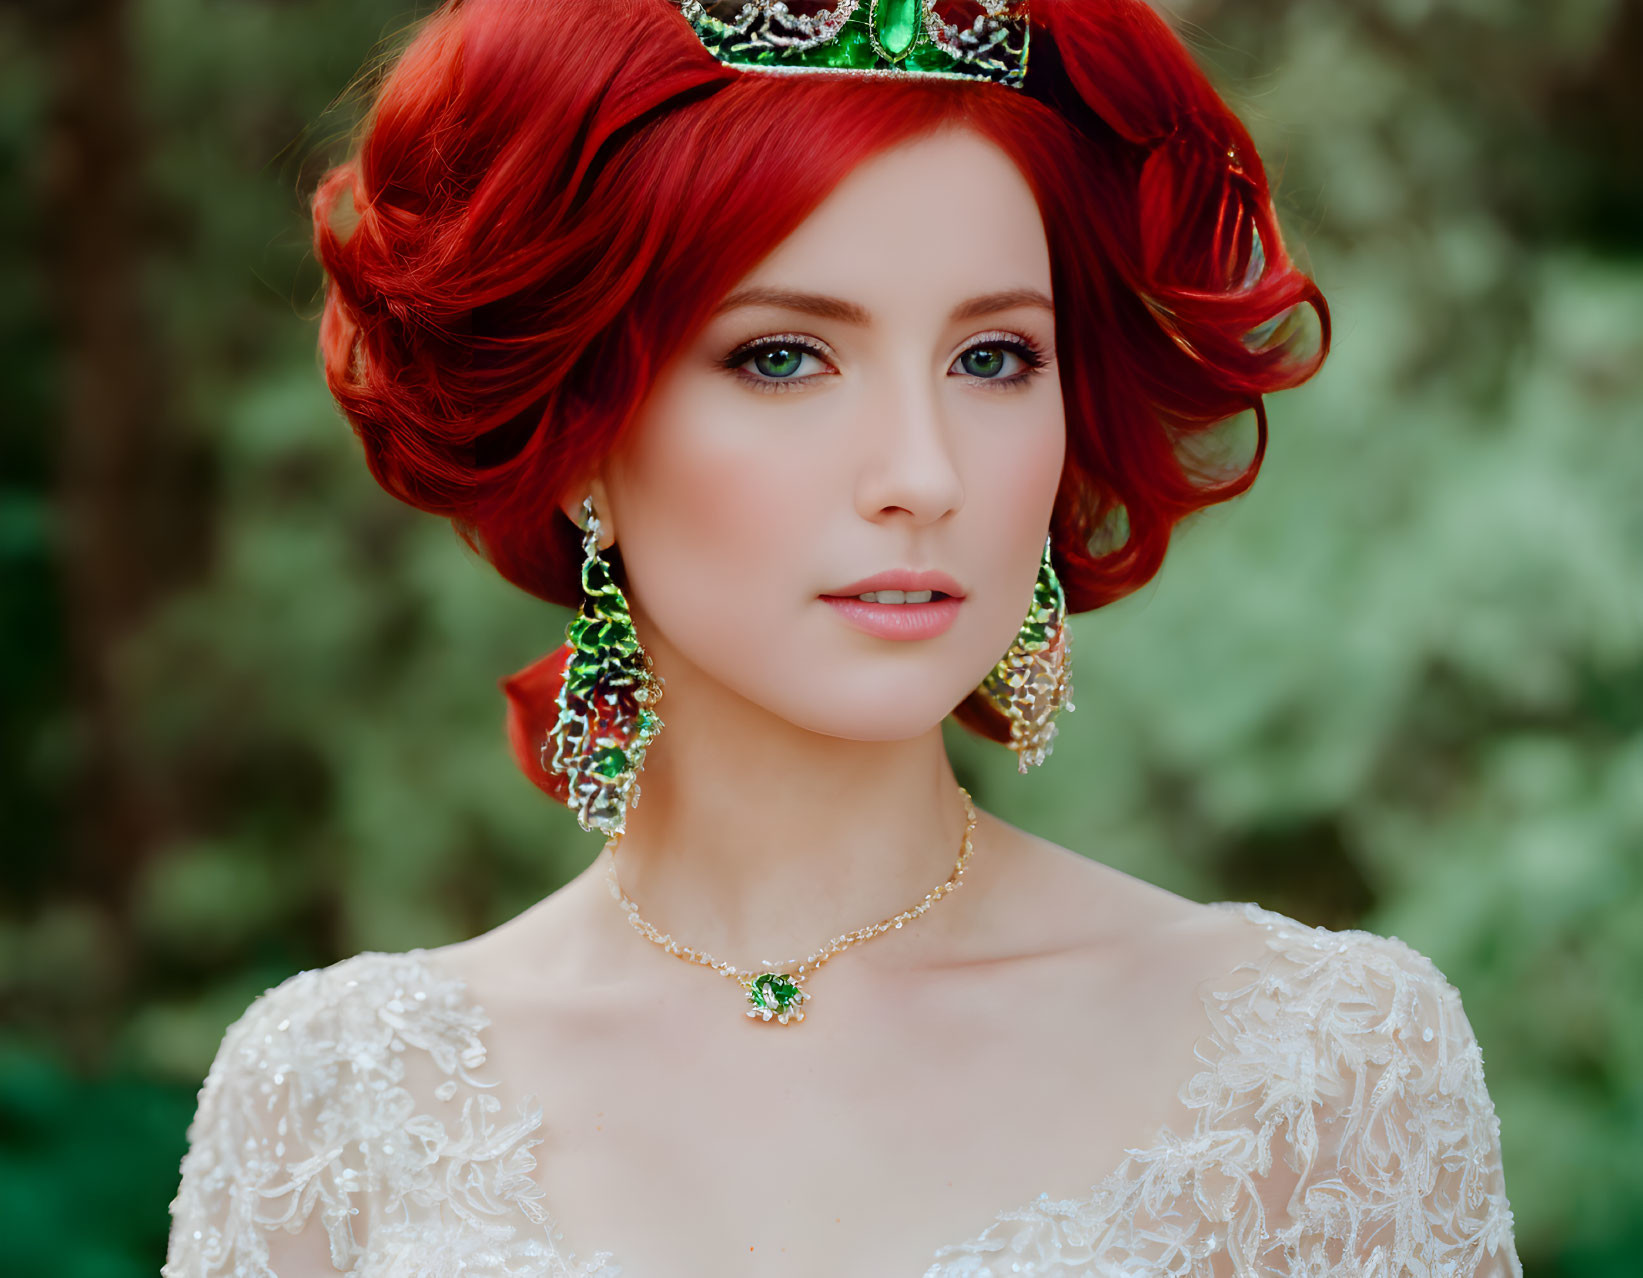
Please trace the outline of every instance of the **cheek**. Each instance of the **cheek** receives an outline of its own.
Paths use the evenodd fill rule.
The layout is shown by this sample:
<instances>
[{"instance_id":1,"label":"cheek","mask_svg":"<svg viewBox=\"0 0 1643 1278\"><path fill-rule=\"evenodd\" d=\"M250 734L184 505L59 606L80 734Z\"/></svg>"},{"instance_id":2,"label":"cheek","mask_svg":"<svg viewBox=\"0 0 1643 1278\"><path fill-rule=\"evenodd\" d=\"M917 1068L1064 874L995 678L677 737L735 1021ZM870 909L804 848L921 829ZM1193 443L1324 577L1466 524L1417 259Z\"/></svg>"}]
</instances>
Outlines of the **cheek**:
<instances>
[{"instance_id":1,"label":"cheek","mask_svg":"<svg viewBox=\"0 0 1643 1278\"><path fill-rule=\"evenodd\" d=\"M791 613L825 583L811 581L818 569L815 541L838 477L817 470L827 462L770 437L773 424L728 413L720 396L695 404L675 397L665 418L636 436L640 443L613 474L613 494L629 578L648 615L686 655L702 664L709 650L744 648L792 623Z\"/></svg>"},{"instance_id":2,"label":"cheek","mask_svg":"<svg viewBox=\"0 0 1643 1278\"><path fill-rule=\"evenodd\" d=\"M968 505L975 506L966 544L975 587L975 612L970 618L979 680L1015 638L1028 611L1065 458L1065 423L1059 393L1023 412L1008 435L989 434L981 447L978 471L984 479L971 487Z\"/></svg>"},{"instance_id":3,"label":"cheek","mask_svg":"<svg viewBox=\"0 0 1643 1278\"><path fill-rule=\"evenodd\" d=\"M987 476L981 488L995 499L999 508L992 513L1004 526L1047 531L1048 518L1060 480L1066 453L1066 426L1059 391L1034 404L1013 422L1014 428L1007 437L997 438L990 444L987 461Z\"/></svg>"}]
</instances>

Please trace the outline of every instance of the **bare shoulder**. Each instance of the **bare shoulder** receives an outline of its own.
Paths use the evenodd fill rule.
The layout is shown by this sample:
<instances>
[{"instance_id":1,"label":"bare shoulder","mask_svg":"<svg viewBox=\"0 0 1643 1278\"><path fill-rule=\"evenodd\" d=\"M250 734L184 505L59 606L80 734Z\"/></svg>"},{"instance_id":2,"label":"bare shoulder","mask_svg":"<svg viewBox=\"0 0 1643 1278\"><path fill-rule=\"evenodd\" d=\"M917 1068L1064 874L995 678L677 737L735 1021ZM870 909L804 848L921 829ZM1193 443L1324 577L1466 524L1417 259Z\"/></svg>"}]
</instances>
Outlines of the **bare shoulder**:
<instances>
[{"instance_id":1,"label":"bare shoulder","mask_svg":"<svg viewBox=\"0 0 1643 1278\"><path fill-rule=\"evenodd\" d=\"M1265 949L1262 931L1239 912L1193 900L993 818L989 818L1010 865L1016 902L1003 926L1017 929L1022 946L1039 945L1090 958L1109 971L1116 965L1146 970L1152 980L1175 978L1195 983L1220 976Z\"/></svg>"},{"instance_id":2,"label":"bare shoulder","mask_svg":"<svg viewBox=\"0 0 1643 1278\"><path fill-rule=\"evenodd\" d=\"M425 952L439 969L462 980L479 1000L498 1009L541 999L544 992L574 989L567 970L570 957L581 943L581 921L572 901L574 880L507 920L475 936Z\"/></svg>"}]
</instances>

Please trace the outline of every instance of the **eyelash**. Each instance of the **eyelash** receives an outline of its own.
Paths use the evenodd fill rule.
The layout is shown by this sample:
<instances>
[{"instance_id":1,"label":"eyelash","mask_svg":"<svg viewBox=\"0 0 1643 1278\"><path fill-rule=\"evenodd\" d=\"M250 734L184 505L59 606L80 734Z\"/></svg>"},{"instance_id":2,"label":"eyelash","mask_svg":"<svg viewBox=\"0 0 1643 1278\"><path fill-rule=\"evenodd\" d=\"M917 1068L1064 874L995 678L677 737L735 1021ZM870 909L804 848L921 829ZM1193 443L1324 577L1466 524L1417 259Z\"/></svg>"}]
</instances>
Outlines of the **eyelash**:
<instances>
[{"instance_id":1,"label":"eyelash","mask_svg":"<svg viewBox=\"0 0 1643 1278\"><path fill-rule=\"evenodd\" d=\"M826 361L828 352L811 340L797 334L779 334L742 345L721 361L722 367L759 392L785 392L801 388L816 377L775 379L749 375L741 366L755 355L768 349L797 348ZM954 362L976 349L1004 349L1016 353L1027 367L1011 377L989 378L971 377L995 389L1010 390L1021 388L1044 369L1048 362L1043 347L1024 335L988 334L959 353Z\"/></svg>"}]
</instances>

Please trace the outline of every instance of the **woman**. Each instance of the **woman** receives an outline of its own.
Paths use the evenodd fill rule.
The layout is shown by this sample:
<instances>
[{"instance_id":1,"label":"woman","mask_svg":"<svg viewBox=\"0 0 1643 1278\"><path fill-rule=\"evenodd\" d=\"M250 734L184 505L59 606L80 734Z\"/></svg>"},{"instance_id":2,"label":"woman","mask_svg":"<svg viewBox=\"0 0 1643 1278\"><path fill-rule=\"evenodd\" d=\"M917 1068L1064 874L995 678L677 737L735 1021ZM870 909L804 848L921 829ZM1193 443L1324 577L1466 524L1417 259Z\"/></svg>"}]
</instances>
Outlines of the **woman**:
<instances>
[{"instance_id":1,"label":"woman","mask_svg":"<svg viewBox=\"0 0 1643 1278\"><path fill-rule=\"evenodd\" d=\"M671 4L664 0L450 0L421 29L383 81L357 153L315 195L316 244L330 281L321 338L329 381L388 491L447 518L510 582L581 611L568 645L505 683L520 766L608 841L585 873L495 932L437 950L361 955L269 990L228 1030L190 1131L166 1275L618 1275L1520 1274L1482 1059L1456 993L1429 960L1395 938L1310 927L1250 903L1195 904L1013 828L970 804L942 748L946 714L1040 763L1070 696L1067 613L1099 608L1150 579L1180 518L1249 487L1266 445L1261 396L1310 377L1328 345L1323 299L1284 253L1255 149L1167 28L1138 0L946 4ZM1213 465L1213 426L1253 410L1260 442L1243 468Z\"/></svg>"}]
</instances>

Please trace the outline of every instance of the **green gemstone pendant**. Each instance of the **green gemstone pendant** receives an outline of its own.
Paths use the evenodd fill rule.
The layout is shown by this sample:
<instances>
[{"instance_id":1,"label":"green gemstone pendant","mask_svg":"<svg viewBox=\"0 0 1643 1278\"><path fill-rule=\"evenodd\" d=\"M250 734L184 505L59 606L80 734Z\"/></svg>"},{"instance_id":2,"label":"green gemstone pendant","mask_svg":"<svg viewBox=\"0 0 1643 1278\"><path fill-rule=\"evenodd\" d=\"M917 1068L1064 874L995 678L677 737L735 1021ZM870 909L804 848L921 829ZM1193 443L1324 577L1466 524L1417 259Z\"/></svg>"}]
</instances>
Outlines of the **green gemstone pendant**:
<instances>
[{"instance_id":1,"label":"green gemstone pendant","mask_svg":"<svg viewBox=\"0 0 1643 1278\"><path fill-rule=\"evenodd\" d=\"M745 1015L767 1021L774 1017L781 1024L796 1023L803 1020L804 1014L800 1007L809 997L790 974L779 972L763 972L751 978L743 978L742 982L751 1007Z\"/></svg>"}]
</instances>

